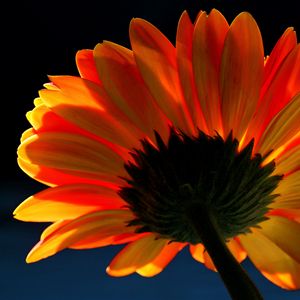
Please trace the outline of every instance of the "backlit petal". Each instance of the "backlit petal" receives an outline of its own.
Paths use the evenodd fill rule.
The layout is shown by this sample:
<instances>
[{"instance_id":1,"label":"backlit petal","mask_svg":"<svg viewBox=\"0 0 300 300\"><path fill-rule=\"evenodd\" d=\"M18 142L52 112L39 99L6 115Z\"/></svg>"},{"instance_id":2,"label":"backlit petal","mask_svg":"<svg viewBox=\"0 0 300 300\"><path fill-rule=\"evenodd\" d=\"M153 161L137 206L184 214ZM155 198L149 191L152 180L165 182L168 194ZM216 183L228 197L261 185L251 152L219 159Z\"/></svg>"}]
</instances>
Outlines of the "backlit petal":
<instances>
[{"instance_id":1,"label":"backlit petal","mask_svg":"<svg viewBox=\"0 0 300 300\"><path fill-rule=\"evenodd\" d=\"M27 199L18 206L14 212L15 218L24 221L47 222L54 222L63 219L73 219L96 210L113 209L117 209L123 207L126 203L118 196L116 191L108 188L95 185L81 184L77 184L75 185L68 185L51 188L42 191Z\"/></svg>"},{"instance_id":2,"label":"backlit petal","mask_svg":"<svg viewBox=\"0 0 300 300\"><path fill-rule=\"evenodd\" d=\"M257 146L257 151L263 155L267 153L271 150L275 150L286 143L300 132L300 94L297 95L275 116L266 129L259 142Z\"/></svg>"},{"instance_id":3,"label":"backlit petal","mask_svg":"<svg viewBox=\"0 0 300 300\"><path fill-rule=\"evenodd\" d=\"M203 245L204 244L198 244L196 245L191 245L190 247L190 251L193 258L198 261L202 263L208 268L214 271L216 271L216 269L212 260L210 256ZM238 241L234 239L232 239L226 243L228 248L231 252L238 262L241 262L246 258L247 254Z\"/></svg>"},{"instance_id":4,"label":"backlit petal","mask_svg":"<svg viewBox=\"0 0 300 300\"><path fill-rule=\"evenodd\" d=\"M150 234L135 241L129 244L122 249L112 261L107 269L107 273L112 276L120 277L121 276L125 276L134 273L138 269L152 261L160 254L166 244L167 244L168 240L164 239L157 239L154 234Z\"/></svg>"},{"instance_id":5,"label":"backlit petal","mask_svg":"<svg viewBox=\"0 0 300 300\"><path fill-rule=\"evenodd\" d=\"M255 111L258 100L263 78L264 54L263 46L260 31L255 21L249 13L240 13L232 23L226 37L224 48L222 55L221 73L220 84L222 100L222 110L224 133L225 138L232 129L234 135L239 141L242 138Z\"/></svg>"},{"instance_id":6,"label":"backlit petal","mask_svg":"<svg viewBox=\"0 0 300 300\"><path fill-rule=\"evenodd\" d=\"M223 135L223 130L221 113L221 109L219 85L219 77L222 52L226 35L229 27L227 22L221 13L215 9L207 16L205 12L199 15L195 27L193 39L193 66L198 94L203 112L210 134L214 134L216 130L219 134Z\"/></svg>"},{"instance_id":7,"label":"backlit petal","mask_svg":"<svg viewBox=\"0 0 300 300\"><path fill-rule=\"evenodd\" d=\"M77 52L76 57L76 64L81 77L85 79L87 79L96 83L100 85L102 84L99 78L99 77L94 59L93 54L93 50L82 50Z\"/></svg>"},{"instance_id":8,"label":"backlit petal","mask_svg":"<svg viewBox=\"0 0 300 300\"><path fill-rule=\"evenodd\" d=\"M122 184L122 180L112 176L109 179L107 175L105 181L100 179L98 175L92 174L84 174L88 176L82 177L82 172L68 171L67 173L63 170L37 165L22 159L19 157L17 160L20 168L29 176L40 182L49 186L55 186L69 184L79 184L83 183L100 185L101 186L105 186L116 189L118 185Z\"/></svg>"},{"instance_id":9,"label":"backlit petal","mask_svg":"<svg viewBox=\"0 0 300 300\"><path fill-rule=\"evenodd\" d=\"M154 258L151 262L136 270L137 273L142 276L147 277L151 277L156 275L163 271L166 266L170 263L177 254L177 253L186 245L182 243L172 242L170 243L165 245L165 246L161 251L158 256Z\"/></svg>"},{"instance_id":10,"label":"backlit petal","mask_svg":"<svg viewBox=\"0 0 300 300\"><path fill-rule=\"evenodd\" d=\"M63 222L61 227L54 225L56 230L48 231L48 234L31 250L27 257L26 261L29 263L37 261L55 254L56 253L83 239L96 234L100 240L100 237L104 239L108 237L122 233L130 232L134 229L125 225L133 216L131 212L127 210L107 210L88 214L68 222Z\"/></svg>"},{"instance_id":11,"label":"backlit petal","mask_svg":"<svg viewBox=\"0 0 300 300\"><path fill-rule=\"evenodd\" d=\"M287 105L300 90L300 71L298 67L300 63L300 46L298 45L290 52L277 71L262 98L256 110L255 115L251 121L248 129L246 141L254 137L256 138L256 144L258 143L265 130L274 117ZM259 151L258 147L256 151Z\"/></svg>"},{"instance_id":12,"label":"backlit petal","mask_svg":"<svg viewBox=\"0 0 300 300\"><path fill-rule=\"evenodd\" d=\"M185 102L183 96L178 75L176 59L176 51L174 47L164 35L156 28L147 21L138 18L132 20L130 26L130 39L133 51L138 67L145 82L151 93L154 97L158 104L169 119L173 122L175 126L183 130L188 133L193 133L193 125Z\"/></svg>"},{"instance_id":13,"label":"backlit petal","mask_svg":"<svg viewBox=\"0 0 300 300\"><path fill-rule=\"evenodd\" d=\"M275 190L274 189L274 194L279 194L280 196L276 198L274 202L270 205L273 208L300 208L300 171L297 171L287 176L286 175Z\"/></svg>"},{"instance_id":14,"label":"backlit petal","mask_svg":"<svg viewBox=\"0 0 300 300\"><path fill-rule=\"evenodd\" d=\"M193 39L194 27L186 11L181 15L177 29L176 44L177 61L179 77L186 102L192 118L194 125L201 130L208 133L208 131L198 98L195 81L193 70L192 57L193 47Z\"/></svg>"},{"instance_id":15,"label":"backlit petal","mask_svg":"<svg viewBox=\"0 0 300 300\"><path fill-rule=\"evenodd\" d=\"M118 176L126 175L123 165L124 163L122 158L102 144L84 137L84 136L62 133L43 133L31 137L25 140L18 148L18 154L21 159L38 166L44 166L48 168L57 169L66 174L78 176L91 179L119 183L123 182Z\"/></svg>"},{"instance_id":16,"label":"backlit petal","mask_svg":"<svg viewBox=\"0 0 300 300\"><path fill-rule=\"evenodd\" d=\"M146 87L140 75L135 62L132 51L113 43L106 42L97 45L94 52L95 61L105 88L107 92L118 108L124 112L132 121L150 137L154 140L154 129L158 131L164 138L165 141L168 136L168 120L162 113Z\"/></svg>"},{"instance_id":17,"label":"backlit petal","mask_svg":"<svg viewBox=\"0 0 300 300\"><path fill-rule=\"evenodd\" d=\"M300 288L300 264L298 263L274 242L264 235L262 231L260 230L253 229L253 234L241 235L239 238L249 257L256 267L260 270L262 274L272 282L277 285L285 289L291 290Z\"/></svg>"},{"instance_id":18,"label":"backlit petal","mask_svg":"<svg viewBox=\"0 0 300 300\"><path fill-rule=\"evenodd\" d=\"M143 136L139 129L132 124L125 115L116 108L103 89L103 88L90 81L75 77L69 76L58 76L50 78L61 90L40 90L40 96L48 107L49 107L58 115L81 128L96 135L108 140L113 143L122 146L126 148L130 148L138 144L138 138Z\"/></svg>"}]
</instances>

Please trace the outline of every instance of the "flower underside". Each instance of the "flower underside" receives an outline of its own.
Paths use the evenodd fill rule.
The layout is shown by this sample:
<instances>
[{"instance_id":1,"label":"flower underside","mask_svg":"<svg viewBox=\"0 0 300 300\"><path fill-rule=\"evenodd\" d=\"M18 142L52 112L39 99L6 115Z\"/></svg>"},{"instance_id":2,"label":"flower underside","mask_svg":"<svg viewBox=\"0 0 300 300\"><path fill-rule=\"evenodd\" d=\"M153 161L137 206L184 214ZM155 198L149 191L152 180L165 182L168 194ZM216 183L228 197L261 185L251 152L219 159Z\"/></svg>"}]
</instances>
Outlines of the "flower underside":
<instances>
[{"instance_id":1,"label":"flower underside","mask_svg":"<svg viewBox=\"0 0 300 300\"><path fill-rule=\"evenodd\" d=\"M142 140L142 149L134 149L131 153L134 161L126 163L125 168L131 178L126 180L129 185L120 189L119 194L126 201L136 217L128 225L139 225L138 232L155 232L160 236L176 241L194 244L202 242L189 219L189 211L199 211L199 217L203 211L213 215L224 239L228 239L242 233L249 232L251 227L257 227L259 223L265 220L269 204L279 195L271 194L283 176L277 175L271 175L275 168L275 163L271 162L263 166L264 157L259 154L252 155L254 141L252 140L243 150L238 151L239 142L230 134L225 141L218 133L212 137L200 131L196 137L190 137L172 128L167 146L162 140L159 134L155 132L158 147L154 147L148 140Z\"/></svg>"}]
</instances>

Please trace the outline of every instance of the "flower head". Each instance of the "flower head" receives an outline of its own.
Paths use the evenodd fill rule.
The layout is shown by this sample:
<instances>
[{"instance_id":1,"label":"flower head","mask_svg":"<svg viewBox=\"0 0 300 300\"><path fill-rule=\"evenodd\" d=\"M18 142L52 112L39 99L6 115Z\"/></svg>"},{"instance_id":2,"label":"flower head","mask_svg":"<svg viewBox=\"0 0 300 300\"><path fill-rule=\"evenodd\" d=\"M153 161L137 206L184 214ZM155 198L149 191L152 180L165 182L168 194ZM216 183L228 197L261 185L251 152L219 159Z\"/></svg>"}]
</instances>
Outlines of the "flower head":
<instances>
[{"instance_id":1,"label":"flower head","mask_svg":"<svg viewBox=\"0 0 300 300\"><path fill-rule=\"evenodd\" d=\"M255 20L247 13L240 13L229 26L220 12L212 10L209 15L201 11L193 25L185 11L179 21L175 46L154 26L142 19L133 19L130 26L131 50L110 42L99 43L94 50L80 50L76 56L80 77L52 76L35 101L35 108L26 115L32 126L22 135L18 161L20 166L28 175L50 187L24 201L15 211L15 217L20 220L53 223L43 232L40 242L28 253L27 262L34 262L52 255L66 248L80 249L127 243L123 250L114 258L106 271L113 276L123 276L136 272L143 276L153 276L161 272L183 247L188 246L193 257L211 269L215 269L214 264L190 222L189 211L199 212L205 210L212 214L230 250L240 263L248 256L265 277L283 288L296 290L300 285L300 53L293 28L286 29L269 56L265 58L261 35Z\"/></svg>"}]
</instances>

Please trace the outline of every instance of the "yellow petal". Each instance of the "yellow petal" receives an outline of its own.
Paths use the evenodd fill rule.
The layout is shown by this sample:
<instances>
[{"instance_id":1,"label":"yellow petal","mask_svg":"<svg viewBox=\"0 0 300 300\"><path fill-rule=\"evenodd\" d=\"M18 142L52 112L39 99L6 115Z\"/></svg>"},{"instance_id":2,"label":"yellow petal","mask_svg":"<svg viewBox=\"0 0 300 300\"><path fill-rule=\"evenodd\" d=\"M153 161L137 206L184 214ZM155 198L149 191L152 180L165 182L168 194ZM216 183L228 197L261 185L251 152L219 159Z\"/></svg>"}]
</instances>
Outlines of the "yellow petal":
<instances>
[{"instance_id":1,"label":"yellow petal","mask_svg":"<svg viewBox=\"0 0 300 300\"><path fill-rule=\"evenodd\" d=\"M85 238L97 234L100 240L100 236L104 239L110 236L120 234L124 232L129 232L129 227L125 224L133 218L133 216L131 212L127 210L108 210L106 211L96 212L82 216L72 221L60 223L61 226L54 225L55 229L48 230L47 235L44 234L43 239L31 250L26 259L27 263L32 263L55 254L56 253Z\"/></svg>"},{"instance_id":2,"label":"yellow petal","mask_svg":"<svg viewBox=\"0 0 300 300\"><path fill-rule=\"evenodd\" d=\"M261 35L258 27L252 16L245 12L238 15L232 23L226 37L222 58L221 71L220 86L222 98L222 111L224 132L225 138L232 129L234 135L239 141L243 137L255 110L259 97L259 93L262 85L264 61L264 53Z\"/></svg>"},{"instance_id":3,"label":"yellow petal","mask_svg":"<svg viewBox=\"0 0 300 300\"><path fill-rule=\"evenodd\" d=\"M253 233L239 236L239 238L249 257L256 267L260 270L262 274L272 282L277 285L285 289L291 290L300 288L300 264L298 263L282 249L271 240L264 235L262 231L253 229Z\"/></svg>"},{"instance_id":4,"label":"yellow petal","mask_svg":"<svg viewBox=\"0 0 300 300\"><path fill-rule=\"evenodd\" d=\"M283 217L271 215L269 220L265 221L260 224L262 234L268 238L279 247L292 258L300 264L300 251L299 247L300 243L300 224L298 223Z\"/></svg>"},{"instance_id":5,"label":"yellow petal","mask_svg":"<svg viewBox=\"0 0 300 300\"><path fill-rule=\"evenodd\" d=\"M266 129L263 134L257 146L257 151L263 155L267 153L271 150L275 150L283 145L298 134L299 134L300 130L300 94L298 94L275 116Z\"/></svg>"},{"instance_id":6,"label":"yellow petal","mask_svg":"<svg viewBox=\"0 0 300 300\"><path fill-rule=\"evenodd\" d=\"M297 144L299 145L293 147L287 151L277 159L276 160L276 167L275 172L278 174L288 174L299 169L300 167L300 144Z\"/></svg>"},{"instance_id":7,"label":"yellow petal","mask_svg":"<svg viewBox=\"0 0 300 300\"><path fill-rule=\"evenodd\" d=\"M136 270L137 273L142 276L147 277L152 277L158 274L163 271L166 266L170 263L177 254L185 245L185 244L175 242L171 242L171 243L165 245L165 246L161 251L158 256L154 258L151 262Z\"/></svg>"},{"instance_id":8,"label":"yellow petal","mask_svg":"<svg viewBox=\"0 0 300 300\"><path fill-rule=\"evenodd\" d=\"M274 199L276 200L270 205L270 207L275 208L300 208L300 170L298 171L293 173L289 175L284 177L280 182L278 186L274 191L274 194L278 194L281 195Z\"/></svg>"},{"instance_id":9,"label":"yellow petal","mask_svg":"<svg viewBox=\"0 0 300 300\"><path fill-rule=\"evenodd\" d=\"M70 185L60 186L44 190L28 198L18 206L14 212L15 218L23 221L46 222L54 222L63 219L73 219L96 210L113 209L121 208L126 203L118 196L116 191L108 188L95 185L81 184L76 185Z\"/></svg>"},{"instance_id":10,"label":"yellow petal","mask_svg":"<svg viewBox=\"0 0 300 300\"><path fill-rule=\"evenodd\" d=\"M112 261L107 269L107 272L109 275L119 277L128 275L134 273L138 269L146 265L157 257L163 249L166 244L167 244L168 240L159 238L158 240L155 234L150 234L135 241L129 244L122 249Z\"/></svg>"},{"instance_id":11,"label":"yellow petal","mask_svg":"<svg viewBox=\"0 0 300 300\"><path fill-rule=\"evenodd\" d=\"M32 128L28 128L30 129L25 130L22 134L20 139L21 143L25 141L26 139L31 137L32 136L36 134L35 130Z\"/></svg>"}]
</instances>

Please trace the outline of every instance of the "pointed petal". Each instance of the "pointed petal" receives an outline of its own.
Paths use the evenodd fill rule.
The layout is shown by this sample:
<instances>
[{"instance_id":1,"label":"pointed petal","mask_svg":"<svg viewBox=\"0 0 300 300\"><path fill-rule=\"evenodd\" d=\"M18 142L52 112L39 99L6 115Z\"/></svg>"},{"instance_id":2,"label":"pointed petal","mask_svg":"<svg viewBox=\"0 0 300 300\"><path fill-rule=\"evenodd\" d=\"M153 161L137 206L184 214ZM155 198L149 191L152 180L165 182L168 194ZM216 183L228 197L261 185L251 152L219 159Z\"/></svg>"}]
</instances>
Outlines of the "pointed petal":
<instances>
[{"instance_id":1,"label":"pointed petal","mask_svg":"<svg viewBox=\"0 0 300 300\"><path fill-rule=\"evenodd\" d=\"M193 44L193 37L194 27L186 11L181 15L178 26L176 40L176 48L178 71L182 89L184 94L185 99L195 127L207 133L208 133L207 127L201 108L197 93L194 75L193 70L192 60Z\"/></svg>"},{"instance_id":2,"label":"pointed petal","mask_svg":"<svg viewBox=\"0 0 300 300\"><path fill-rule=\"evenodd\" d=\"M128 275L134 273L138 269L146 265L158 256L168 241L164 239L157 239L154 234L150 234L129 244L122 249L112 261L107 269L107 272L109 275L119 277Z\"/></svg>"},{"instance_id":3,"label":"pointed petal","mask_svg":"<svg viewBox=\"0 0 300 300\"><path fill-rule=\"evenodd\" d=\"M133 218L133 216L131 212L127 210L108 210L106 211L96 212L82 216L70 222L62 222L60 227L54 224L55 230L49 230L47 234L29 253L26 260L28 263L35 262L39 260L53 255L79 241L90 236L97 235L98 239L105 239L111 236L132 231L134 229L127 226L125 224Z\"/></svg>"},{"instance_id":4,"label":"pointed petal","mask_svg":"<svg viewBox=\"0 0 300 300\"><path fill-rule=\"evenodd\" d=\"M130 39L135 59L141 74L148 88L162 110L166 115L174 124L177 127L188 133L193 133L193 125L184 99L182 93L178 73L176 59L176 50L167 38L156 28L147 21L140 19L132 19L130 26Z\"/></svg>"},{"instance_id":5,"label":"pointed petal","mask_svg":"<svg viewBox=\"0 0 300 300\"><path fill-rule=\"evenodd\" d=\"M220 95L219 86L220 85L219 78L222 52L226 35L229 27L227 22L221 13L214 8L208 16L203 12L198 18L195 27L193 39L193 66L198 94L202 109L210 134L214 134L216 130L219 134L223 135L223 129L221 111Z\"/></svg>"},{"instance_id":6,"label":"pointed petal","mask_svg":"<svg viewBox=\"0 0 300 300\"><path fill-rule=\"evenodd\" d=\"M257 146L257 151L263 155L267 153L271 150L275 150L283 145L297 135L300 131L300 94L298 94L277 114L269 124L262 136Z\"/></svg>"},{"instance_id":7,"label":"pointed petal","mask_svg":"<svg viewBox=\"0 0 300 300\"><path fill-rule=\"evenodd\" d=\"M102 84L99 78L96 66L93 55L93 50L82 50L77 52L76 57L76 61L77 67L81 77L88 80L95 82L97 84L102 85Z\"/></svg>"},{"instance_id":8,"label":"pointed petal","mask_svg":"<svg viewBox=\"0 0 300 300\"><path fill-rule=\"evenodd\" d=\"M296 33L292 27L288 27L277 42L270 55L265 65L264 72L264 84L262 90L262 95L264 93L273 79L281 65L289 53L295 48L297 44L297 40Z\"/></svg>"},{"instance_id":9,"label":"pointed petal","mask_svg":"<svg viewBox=\"0 0 300 300\"><path fill-rule=\"evenodd\" d=\"M245 12L238 15L232 23L226 37L224 48L222 55L221 73L220 84L222 99L222 110L224 133L225 138L232 129L234 135L239 141L243 136L256 108L262 83L264 60L264 53L261 35L258 27L252 16Z\"/></svg>"},{"instance_id":10,"label":"pointed petal","mask_svg":"<svg viewBox=\"0 0 300 300\"><path fill-rule=\"evenodd\" d=\"M161 251L158 256L154 258L151 262L136 270L137 273L142 276L147 277L152 277L158 274L163 271L166 266L170 263L177 254L177 253L186 245L182 243L172 242L170 243L165 245L165 246Z\"/></svg>"},{"instance_id":11,"label":"pointed petal","mask_svg":"<svg viewBox=\"0 0 300 300\"><path fill-rule=\"evenodd\" d=\"M95 185L81 184L75 185L68 185L51 188L42 191L28 198L18 206L14 212L15 218L23 221L46 222L54 222L63 219L73 219L96 210L118 209L125 205L125 202L118 196L116 191L108 188Z\"/></svg>"},{"instance_id":12,"label":"pointed petal","mask_svg":"<svg viewBox=\"0 0 300 300\"><path fill-rule=\"evenodd\" d=\"M300 264L298 263L282 249L271 240L263 234L263 231L254 229L252 234L238 236L249 257L254 264L261 272L265 277L275 284L285 289L291 290L300 288Z\"/></svg>"},{"instance_id":13,"label":"pointed petal","mask_svg":"<svg viewBox=\"0 0 300 300\"><path fill-rule=\"evenodd\" d=\"M94 57L105 89L118 108L124 112L132 121L136 126L140 128L155 142L154 131L155 128L164 138L166 141L169 131L168 120L161 111L145 85L136 65L132 51L111 42L106 42L97 45L94 51Z\"/></svg>"}]
</instances>

